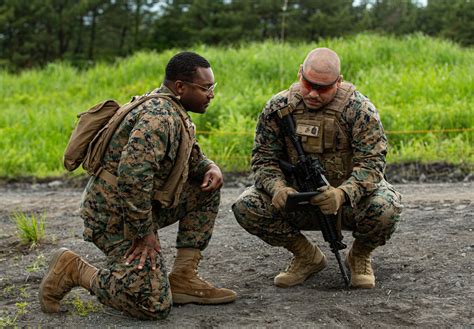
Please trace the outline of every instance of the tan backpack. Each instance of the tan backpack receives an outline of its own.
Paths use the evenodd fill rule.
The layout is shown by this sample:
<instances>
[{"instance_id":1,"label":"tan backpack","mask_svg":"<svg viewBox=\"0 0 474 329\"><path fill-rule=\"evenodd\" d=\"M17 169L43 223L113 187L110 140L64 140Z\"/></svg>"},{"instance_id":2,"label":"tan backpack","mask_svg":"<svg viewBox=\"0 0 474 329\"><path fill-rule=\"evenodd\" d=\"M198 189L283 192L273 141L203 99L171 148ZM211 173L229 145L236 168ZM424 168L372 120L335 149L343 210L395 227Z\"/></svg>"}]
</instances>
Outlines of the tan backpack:
<instances>
[{"instance_id":1,"label":"tan backpack","mask_svg":"<svg viewBox=\"0 0 474 329\"><path fill-rule=\"evenodd\" d=\"M132 101L122 106L113 100L107 100L96 105L85 112L78 114L79 119L72 133L64 154L64 167L69 171L75 170L82 162L82 167L91 175L95 175L101 167L101 162L111 138L121 122L128 113L139 105L148 100L155 98L164 98L171 101L175 95L159 93L152 93L154 94L145 95L132 99Z\"/></svg>"}]
</instances>

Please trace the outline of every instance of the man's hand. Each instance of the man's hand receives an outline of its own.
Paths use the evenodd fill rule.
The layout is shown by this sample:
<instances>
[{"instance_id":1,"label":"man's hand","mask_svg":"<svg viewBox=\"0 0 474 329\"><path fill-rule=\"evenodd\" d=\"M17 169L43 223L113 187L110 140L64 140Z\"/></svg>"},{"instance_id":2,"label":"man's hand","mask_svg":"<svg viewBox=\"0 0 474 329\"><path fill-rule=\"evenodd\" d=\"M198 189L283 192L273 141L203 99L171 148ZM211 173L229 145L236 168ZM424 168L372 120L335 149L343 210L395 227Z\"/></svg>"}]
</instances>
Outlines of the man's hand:
<instances>
[{"instance_id":1,"label":"man's hand","mask_svg":"<svg viewBox=\"0 0 474 329\"><path fill-rule=\"evenodd\" d=\"M282 187L278 189L277 189L272 199L272 204L277 210L281 210L284 209L287 199L288 195L293 193L297 193L298 192L294 189L290 187Z\"/></svg>"},{"instance_id":2,"label":"man's hand","mask_svg":"<svg viewBox=\"0 0 474 329\"><path fill-rule=\"evenodd\" d=\"M219 189L223 186L223 177L222 173L220 169L217 165L213 164L210 164L204 176L203 181L200 187L202 191L207 192L212 192Z\"/></svg>"},{"instance_id":3,"label":"man's hand","mask_svg":"<svg viewBox=\"0 0 474 329\"><path fill-rule=\"evenodd\" d=\"M137 267L137 269L141 270L145 263L147 257L151 258L150 259L152 270L156 269L155 259L157 254L160 250L160 245L154 233L150 233L142 238L134 240L131 247L127 251L124 257L127 265L131 263L135 258L140 258L140 261Z\"/></svg>"},{"instance_id":4,"label":"man's hand","mask_svg":"<svg viewBox=\"0 0 474 329\"><path fill-rule=\"evenodd\" d=\"M318 206L325 215L336 215L339 209L345 200L345 193L343 190L330 186L323 189L323 192L311 198L310 203L314 205Z\"/></svg>"}]
</instances>

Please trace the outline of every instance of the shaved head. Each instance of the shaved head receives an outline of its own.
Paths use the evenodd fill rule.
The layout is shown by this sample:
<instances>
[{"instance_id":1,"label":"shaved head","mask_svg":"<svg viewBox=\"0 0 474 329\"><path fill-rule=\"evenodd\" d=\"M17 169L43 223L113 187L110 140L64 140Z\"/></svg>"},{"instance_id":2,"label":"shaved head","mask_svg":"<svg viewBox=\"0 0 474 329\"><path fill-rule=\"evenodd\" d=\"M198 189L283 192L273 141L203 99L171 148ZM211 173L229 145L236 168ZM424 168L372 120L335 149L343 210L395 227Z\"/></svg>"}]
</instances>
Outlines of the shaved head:
<instances>
[{"instance_id":1,"label":"shaved head","mask_svg":"<svg viewBox=\"0 0 474 329\"><path fill-rule=\"evenodd\" d=\"M309 73L327 76L336 78L340 73L340 60L337 54L332 50L328 48L316 48L311 51L307 56L303 64L303 70Z\"/></svg>"},{"instance_id":2,"label":"shaved head","mask_svg":"<svg viewBox=\"0 0 474 329\"><path fill-rule=\"evenodd\" d=\"M303 64L300 65L300 69L298 74L298 78L300 83L300 92L306 105L310 109L317 109L323 107L334 99L342 80L340 73L340 60L337 54L332 50L328 48L316 48L309 52Z\"/></svg>"}]
</instances>

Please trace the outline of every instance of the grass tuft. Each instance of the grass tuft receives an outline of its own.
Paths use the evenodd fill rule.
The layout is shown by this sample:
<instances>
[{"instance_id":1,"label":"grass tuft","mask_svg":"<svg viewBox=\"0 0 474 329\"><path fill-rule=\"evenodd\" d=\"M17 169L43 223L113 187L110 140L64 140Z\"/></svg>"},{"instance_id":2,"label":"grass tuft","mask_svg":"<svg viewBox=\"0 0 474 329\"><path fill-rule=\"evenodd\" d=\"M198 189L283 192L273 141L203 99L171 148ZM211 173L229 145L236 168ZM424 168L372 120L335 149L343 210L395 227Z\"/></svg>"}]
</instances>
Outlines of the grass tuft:
<instances>
[{"instance_id":1,"label":"grass tuft","mask_svg":"<svg viewBox=\"0 0 474 329\"><path fill-rule=\"evenodd\" d=\"M35 214L28 215L22 212L15 212L11 218L15 222L17 230L17 234L23 244L28 245L32 248L36 247L39 243L44 237L45 233L45 221L46 215L44 214L37 218Z\"/></svg>"},{"instance_id":2,"label":"grass tuft","mask_svg":"<svg viewBox=\"0 0 474 329\"><path fill-rule=\"evenodd\" d=\"M75 311L79 316L84 317L88 316L91 313L96 313L102 311L103 309L102 305L92 301L84 301L77 295L76 294L73 300L66 301L66 304L69 304L73 306Z\"/></svg>"}]
</instances>

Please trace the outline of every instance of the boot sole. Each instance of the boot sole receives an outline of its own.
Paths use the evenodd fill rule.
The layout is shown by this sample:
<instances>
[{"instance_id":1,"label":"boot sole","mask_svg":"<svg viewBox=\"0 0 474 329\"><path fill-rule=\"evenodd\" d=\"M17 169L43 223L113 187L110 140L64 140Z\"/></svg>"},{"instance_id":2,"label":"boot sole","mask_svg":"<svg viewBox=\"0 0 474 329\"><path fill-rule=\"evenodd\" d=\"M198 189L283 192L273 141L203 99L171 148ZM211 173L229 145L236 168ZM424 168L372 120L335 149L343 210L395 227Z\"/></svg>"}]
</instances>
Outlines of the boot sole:
<instances>
[{"instance_id":1,"label":"boot sole","mask_svg":"<svg viewBox=\"0 0 474 329\"><path fill-rule=\"evenodd\" d=\"M54 268L57 262L61 256L64 252L69 251L67 248L61 248L55 252L49 265L47 273L46 273L41 282L39 289L39 300L41 308L42 311L46 313L56 313L56 311L52 311L46 308L46 306L44 303L43 294L43 290L46 279L48 278L51 272Z\"/></svg>"},{"instance_id":2,"label":"boot sole","mask_svg":"<svg viewBox=\"0 0 474 329\"><path fill-rule=\"evenodd\" d=\"M236 297L234 296L223 297L217 298L204 298L185 294L173 293L172 292L172 296L173 304L186 304L190 303L201 304L222 304L229 303L235 301Z\"/></svg>"},{"instance_id":3,"label":"boot sole","mask_svg":"<svg viewBox=\"0 0 474 329\"><path fill-rule=\"evenodd\" d=\"M279 283L275 283L276 286L282 288L286 288L293 287L293 286L301 284L314 274L315 274L322 271L322 270L326 268L327 264L327 259L325 255L323 255L323 259L322 260L318 265L318 266L315 270L315 271L309 274L305 277L299 280L294 282L291 284Z\"/></svg>"},{"instance_id":4,"label":"boot sole","mask_svg":"<svg viewBox=\"0 0 474 329\"><path fill-rule=\"evenodd\" d=\"M375 288L375 283L374 285L370 284L353 285L351 282L351 286L352 288L361 289L371 289Z\"/></svg>"}]
</instances>

